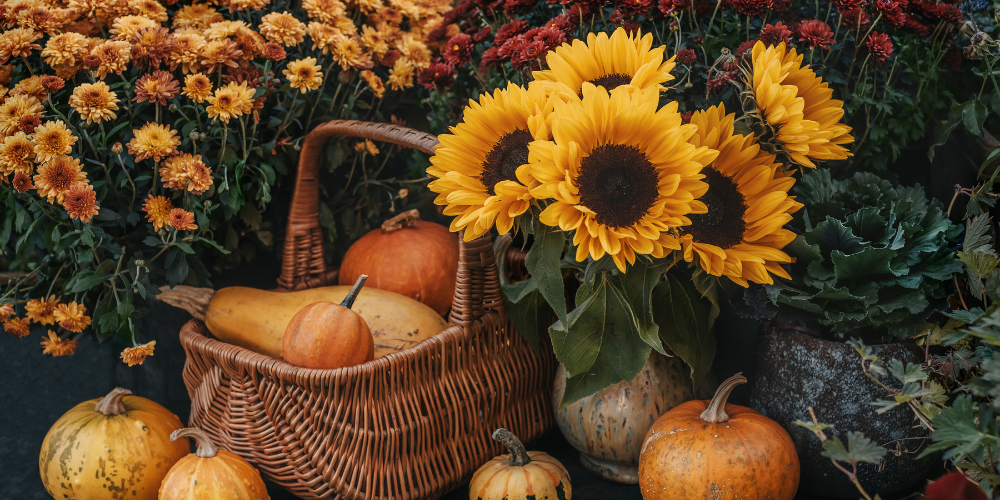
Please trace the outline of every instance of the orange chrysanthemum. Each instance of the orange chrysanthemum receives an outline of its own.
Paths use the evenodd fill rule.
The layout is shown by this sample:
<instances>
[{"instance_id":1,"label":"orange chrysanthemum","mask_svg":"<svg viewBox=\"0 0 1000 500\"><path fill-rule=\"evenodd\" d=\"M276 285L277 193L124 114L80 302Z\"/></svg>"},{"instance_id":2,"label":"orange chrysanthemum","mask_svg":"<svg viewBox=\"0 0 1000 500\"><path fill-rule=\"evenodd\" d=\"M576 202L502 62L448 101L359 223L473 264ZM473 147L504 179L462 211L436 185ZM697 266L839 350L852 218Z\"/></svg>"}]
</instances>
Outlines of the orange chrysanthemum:
<instances>
[{"instance_id":1,"label":"orange chrysanthemum","mask_svg":"<svg viewBox=\"0 0 1000 500\"><path fill-rule=\"evenodd\" d=\"M231 82L225 86L221 87L215 91L214 95L208 98L209 105L206 109L209 117L214 119L217 118L226 123L232 118L237 118L252 111L254 100L254 89L248 88L245 82L238 85L234 82Z\"/></svg>"},{"instance_id":2,"label":"orange chrysanthemum","mask_svg":"<svg viewBox=\"0 0 1000 500\"><path fill-rule=\"evenodd\" d=\"M0 134L6 136L14 133L20 129L20 122L26 116L33 116L40 119L44 114L44 108L37 97L26 95L14 95L6 99L0 106Z\"/></svg>"},{"instance_id":3,"label":"orange chrysanthemum","mask_svg":"<svg viewBox=\"0 0 1000 500\"><path fill-rule=\"evenodd\" d=\"M96 70L97 78L104 79L109 72L120 75L126 70L131 59L131 44L127 41L108 41L98 45L91 50L91 55L96 56L99 60L99 64Z\"/></svg>"},{"instance_id":4,"label":"orange chrysanthemum","mask_svg":"<svg viewBox=\"0 0 1000 500\"><path fill-rule=\"evenodd\" d=\"M323 84L323 74L320 66L316 64L316 58L308 57L303 59L290 62L287 66L283 73L288 79L289 84L292 88L299 89L301 93L317 89Z\"/></svg>"},{"instance_id":5,"label":"orange chrysanthemum","mask_svg":"<svg viewBox=\"0 0 1000 500\"><path fill-rule=\"evenodd\" d=\"M206 38L199 34L195 34L190 33L186 34L175 35L173 39L174 43L169 62L171 70L175 70L179 65L184 73L190 73L197 70L201 56L201 51L207 44Z\"/></svg>"},{"instance_id":6,"label":"orange chrysanthemum","mask_svg":"<svg viewBox=\"0 0 1000 500\"><path fill-rule=\"evenodd\" d=\"M306 31L306 25L301 22L292 15L286 11L281 13L273 12L266 15L261 19L260 32L267 40L288 47L295 46L303 42Z\"/></svg>"},{"instance_id":7,"label":"orange chrysanthemum","mask_svg":"<svg viewBox=\"0 0 1000 500\"><path fill-rule=\"evenodd\" d=\"M30 333L28 318L9 317L9 318L2 320L3 328L6 332L19 338L22 338L26 336Z\"/></svg>"},{"instance_id":8,"label":"orange chrysanthemum","mask_svg":"<svg viewBox=\"0 0 1000 500\"><path fill-rule=\"evenodd\" d=\"M43 348L43 354L49 354L55 357L69 356L73 354L78 345L78 341L74 339L61 339L53 330L48 330L48 336L41 341L41 345Z\"/></svg>"},{"instance_id":9,"label":"orange chrysanthemum","mask_svg":"<svg viewBox=\"0 0 1000 500\"><path fill-rule=\"evenodd\" d=\"M121 354L121 359L130 367L142 364L148 356L152 356L155 348L156 341L151 341L151 342L137 346L124 349Z\"/></svg>"},{"instance_id":10,"label":"orange chrysanthemum","mask_svg":"<svg viewBox=\"0 0 1000 500\"><path fill-rule=\"evenodd\" d=\"M209 26L204 32L204 36L209 40L223 40L234 36L239 29L247 27L245 22L237 20L233 20L231 21L222 21L216 22Z\"/></svg>"},{"instance_id":11,"label":"orange chrysanthemum","mask_svg":"<svg viewBox=\"0 0 1000 500\"><path fill-rule=\"evenodd\" d=\"M21 172L29 175L33 171L34 164L33 160L35 156L33 143L28 138L24 132L19 131L7 137L0 143L0 175L7 175L16 172Z\"/></svg>"},{"instance_id":12,"label":"orange chrysanthemum","mask_svg":"<svg viewBox=\"0 0 1000 500\"><path fill-rule=\"evenodd\" d=\"M183 6L175 12L172 21L172 25L174 29L186 28L194 28L199 30L203 30L215 23L224 20L223 16L213 7L206 4L194 4Z\"/></svg>"},{"instance_id":13,"label":"orange chrysanthemum","mask_svg":"<svg viewBox=\"0 0 1000 500\"><path fill-rule=\"evenodd\" d=\"M54 312L55 318L61 328L74 332L80 332L85 328L91 324L91 318L86 314L87 310L85 306L71 301L69 304L59 304Z\"/></svg>"},{"instance_id":14,"label":"orange chrysanthemum","mask_svg":"<svg viewBox=\"0 0 1000 500\"><path fill-rule=\"evenodd\" d=\"M165 106L167 105L167 100L171 99L177 95L179 88L179 84L168 71L157 70L140 78L136 83L135 90L136 94L132 101L143 102L158 103Z\"/></svg>"},{"instance_id":15,"label":"orange chrysanthemum","mask_svg":"<svg viewBox=\"0 0 1000 500\"><path fill-rule=\"evenodd\" d=\"M29 56L33 50L42 50L41 46L34 42L42 38L42 34L31 29L21 28L16 28L2 32L0 35L0 62L5 63L12 58L22 57L25 58Z\"/></svg>"},{"instance_id":16,"label":"orange chrysanthemum","mask_svg":"<svg viewBox=\"0 0 1000 500\"><path fill-rule=\"evenodd\" d=\"M110 32L118 40L129 41L140 29L160 27L159 22L141 16L131 15L127 15L115 19Z\"/></svg>"},{"instance_id":17,"label":"orange chrysanthemum","mask_svg":"<svg viewBox=\"0 0 1000 500\"><path fill-rule=\"evenodd\" d=\"M315 50L321 50L324 54L328 54L334 47L338 36L342 34L337 28L321 22L313 22L308 24L308 32L310 37L313 41L312 48Z\"/></svg>"},{"instance_id":18,"label":"orange chrysanthemum","mask_svg":"<svg viewBox=\"0 0 1000 500\"><path fill-rule=\"evenodd\" d=\"M283 47L279 45L272 42L269 42L264 45L263 49L263 53L264 57L270 60L275 61L279 61L284 60L286 56L286 52Z\"/></svg>"},{"instance_id":19,"label":"orange chrysanthemum","mask_svg":"<svg viewBox=\"0 0 1000 500\"><path fill-rule=\"evenodd\" d=\"M149 122L141 128L133 131L135 136L128 144L129 153L135 156L137 162L149 158L159 161L174 152L181 142L175 130L166 125Z\"/></svg>"},{"instance_id":20,"label":"orange chrysanthemum","mask_svg":"<svg viewBox=\"0 0 1000 500\"><path fill-rule=\"evenodd\" d=\"M185 76L185 85L182 94L188 97L197 103L201 103L207 100L212 94L212 83L205 74L198 73Z\"/></svg>"},{"instance_id":21,"label":"orange chrysanthemum","mask_svg":"<svg viewBox=\"0 0 1000 500\"><path fill-rule=\"evenodd\" d=\"M61 155L65 155L70 153L73 145L77 142L78 138L72 134L63 121L59 120L50 120L37 127L32 135L34 146L36 161L41 162L48 160Z\"/></svg>"},{"instance_id":22,"label":"orange chrysanthemum","mask_svg":"<svg viewBox=\"0 0 1000 500\"><path fill-rule=\"evenodd\" d=\"M193 230L197 229L197 225L194 222L194 214L188 211L179 208L175 208L170 211L168 218L168 223L178 231L185 230Z\"/></svg>"},{"instance_id":23,"label":"orange chrysanthemum","mask_svg":"<svg viewBox=\"0 0 1000 500\"><path fill-rule=\"evenodd\" d=\"M245 27L239 28L234 36L234 41L237 47L242 53L241 58L246 61L251 61L263 52L266 41L260 34L253 30Z\"/></svg>"},{"instance_id":24,"label":"orange chrysanthemum","mask_svg":"<svg viewBox=\"0 0 1000 500\"><path fill-rule=\"evenodd\" d=\"M10 303L0 305L0 320L5 320L14 315L16 311Z\"/></svg>"},{"instance_id":25,"label":"orange chrysanthemum","mask_svg":"<svg viewBox=\"0 0 1000 500\"><path fill-rule=\"evenodd\" d=\"M31 178L28 173L22 172L16 172L11 182L12 186L16 191L20 193L24 193L31 189L35 188L32 183Z\"/></svg>"},{"instance_id":26,"label":"orange chrysanthemum","mask_svg":"<svg viewBox=\"0 0 1000 500\"><path fill-rule=\"evenodd\" d=\"M394 62L393 66L389 71L389 77L387 82L392 90L401 90L406 89L412 86L415 73L415 67L411 62L404 58L399 58Z\"/></svg>"},{"instance_id":27,"label":"orange chrysanthemum","mask_svg":"<svg viewBox=\"0 0 1000 500\"><path fill-rule=\"evenodd\" d=\"M76 183L66 192L63 205L70 217L85 223L90 222L93 216L97 215L99 209L96 196L92 186L86 183Z\"/></svg>"},{"instance_id":28,"label":"orange chrysanthemum","mask_svg":"<svg viewBox=\"0 0 1000 500\"><path fill-rule=\"evenodd\" d=\"M158 231L169 224L169 217L170 213L173 208L170 200L163 196L153 196L151 193L144 202L143 209L147 214L147 221L153 224L154 230Z\"/></svg>"},{"instance_id":29,"label":"orange chrysanthemum","mask_svg":"<svg viewBox=\"0 0 1000 500\"><path fill-rule=\"evenodd\" d=\"M78 33L71 33L63 33L50 38L41 54L47 64L53 67L63 65L74 65L82 62L83 58L89 54L89 45L87 37Z\"/></svg>"},{"instance_id":30,"label":"orange chrysanthemum","mask_svg":"<svg viewBox=\"0 0 1000 500\"><path fill-rule=\"evenodd\" d=\"M173 50L173 37L168 29L157 26L139 29L130 40L132 44L132 57L134 61L140 68L153 69L168 61Z\"/></svg>"},{"instance_id":31,"label":"orange chrysanthemum","mask_svg":"<svg viewBox=\"0 0 1000 500\"><path fill-rule=\"evenodd\" d=\"M62 204L70 187L79 182L87 182L86 173L82 171L82 167L79 160L63 155L59 155L41 165L34 177L34 182L39 196L47 198L47 202Z\"/></svg>"},{"instance_id":32,"label":"orange chrysanthemum","mask_svg":"<svg viewBox=\"0 0 1000 500\"><path fill-rule=\"evenodd\" d=\"M166 8L156 0L129 0L128 5L132 13L160 22L164 22L168 20Z\"/></svg>"},{"instance_id":33,"label":"orange chrysanthemum","mask_svg":"<svg viewBox=\"0 0 1000 500\"><path fill-rule=\"evenodd\" d=\"M56 323L56 319L54 313L60 302L55 295L51 295L47 298L29 300L25 306L27 318L36 323L43 325L52 325Z\"/></svg>"},{"instance_id":34,"label":"orange chrysanthemum","mask_svg":"<svg viewBox=\"0 0 1000 500\"><path fill-rule=\"evenodd\" d=\"M35 75L21 80L10 90L9 95L12 96L17 96L21 95L26 96L32 96L44 101L48 95L48 91L42 84L42 76Z\"/></svg>"},{"instance_id":35,"label":"orange chrysanthemum","mask_svg":"<svg viewBox=\"0 0 1000 500\"><path fill-rule=\"evenodd\" d=\"M92 83L85 83L76 87L69 99L70 106L74 108L87 123L100 123L106 120L113 120L117 117L115 111L119 109L117 104L119 101L115 93L111 91L109 86L102 81Z\"/></svg>"},{"instance_id":36,"label":"orange chrysanthemum","mask_svg":"<svg viewBox=\"0 0 1000 500\"><path fill-rule=\"evenodd\" d=\"M202 160L201 155L184 154L173 156L165 160L159 171L165 187L178 190L187 190L196 195L200 195L210 188L213 182L210 169Z\"/></svg>"},{"instance_id":37,"label":"orange chrysanthemum","mask_svg":"<svg viewBox=\"0 0 1000 500\"><path fill-rule=\"evenodd\" d=\"M370 70L365 70L360 73L360 75L368 84L375 98L382 98L385 90L384 84L380 77Z\"/></svg>"},{"instance_id":38,"label":"orange chrysanthemum","mask_svg":"<svg viewBox=\"0 0 1000 500\"><path fill-rule=\"evenodd\" d=\"M345 15L345 4L337 0L303 0L302 5L310 18L318 20L324 23L332 24Z\"/></svg>"},{"instance_id":39,"label":"orange chrysanthemum","mask_svg":"<svg viewBox=\"0 0 1000 500\"><path fill-rule=\"evenodd\" d=\"M227 39L210 41L203 47L201 55L201 63L204 69L207 74L212 74L218 66L238 67L237 61L242 55L242 53L233 41Z\"/></svg>"}]
</instances>

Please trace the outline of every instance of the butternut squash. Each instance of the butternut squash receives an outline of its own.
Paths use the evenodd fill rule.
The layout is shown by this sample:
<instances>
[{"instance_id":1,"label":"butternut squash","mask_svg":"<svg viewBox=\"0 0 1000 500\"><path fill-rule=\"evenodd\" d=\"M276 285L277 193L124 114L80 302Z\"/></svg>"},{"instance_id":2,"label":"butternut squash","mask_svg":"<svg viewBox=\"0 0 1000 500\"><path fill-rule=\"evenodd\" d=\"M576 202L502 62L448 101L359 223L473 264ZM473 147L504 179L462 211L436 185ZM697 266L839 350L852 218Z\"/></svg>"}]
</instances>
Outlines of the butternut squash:
<instances>
[{"instance_id":1,"label":"butternut squash","mask_svg":"<svg viewBox=\"0 0 1000 500\"><path fill-rule=\"evenodd\" d=\"M218 340L243 347L281 360L284 332L293 318L304 306L321 301L340 303L350 291L351 286L329 286L290 292L277 292L244 287L229 287L217 290L184 286L163 287L157 298L189 312L197 319L204 321L207 328ZM367 323L372 333L375 346L375 359L413 346L449 327L447 322L427 305L395 293L373 288L363 288L352 307Z\"/></svg>"}]
</instances>

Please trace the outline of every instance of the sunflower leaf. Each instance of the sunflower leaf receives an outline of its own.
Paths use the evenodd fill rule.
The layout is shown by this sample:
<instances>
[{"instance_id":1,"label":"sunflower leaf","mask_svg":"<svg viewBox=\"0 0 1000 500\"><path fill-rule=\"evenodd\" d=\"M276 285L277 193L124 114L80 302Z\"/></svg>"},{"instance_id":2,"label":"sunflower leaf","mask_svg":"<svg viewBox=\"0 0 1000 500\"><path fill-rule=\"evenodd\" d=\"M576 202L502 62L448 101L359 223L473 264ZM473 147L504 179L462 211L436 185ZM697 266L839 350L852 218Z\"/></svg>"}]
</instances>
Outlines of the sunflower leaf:
<instances>
[{"instance_id":1,"label":"sunflower leaf","mask_svg":"<svg viewBox=\"0 0 1000 500\"><path fill-rule=\"evenodd\" d=\"M625 296L633 312L637 312L638 330L640 337L655 350L661 354L667 354L663 347L659 334L659 328L653 317L652 302L652 294L655 287L662 281L662 277L665 271L670 268L671 264L667 262L656 262L648 263L643 259L637 259L634 265L630 267L622 280Z\"/></svg>"},{"instance_id":2,"label":"sunflower leaf","mask_svg":"<svg viewBox=\"0 0 1000 500\"><path fill-rule=\"evenodd\" d=\"M565 246L566 236L562 231L542 224L535 224L533 229L534 241L526 256L525 261L526 268L536 283L538 290L555 312L561 322L567 325L567 311L564 282L560 264Z\"/></svg>"},{"instance_id":3,"label":"sunflower leaf","mask_svg":"<svg viewBox=\"0 0 1000 500\"><path fill-rule=\"evenodd\" d=\"M695 388L699 385L711 366L716 353L716 339L710 330L718 307L708 298L702 296L694 285L689 277L677 270L671 270L666 273L666 279L653 289L652 300L652 307L656 324L660 325L659 332L661 338L668 347L691 367L691 378Z\"/></svg>"},{"instance_id":4,"label":"sunflower leaf","mask_svg":"<svg viewBox=\"0 0 1000 500\"><path fill-rule=\"evenodd\" d=\"M505 301L505 309L513 325L536 355L540 355L539 345L540 339L550 324L553 314L552 310L540 293L534 280L530 278L516 284L510 285L502 285Z\"/></svg>"}]
</instances>

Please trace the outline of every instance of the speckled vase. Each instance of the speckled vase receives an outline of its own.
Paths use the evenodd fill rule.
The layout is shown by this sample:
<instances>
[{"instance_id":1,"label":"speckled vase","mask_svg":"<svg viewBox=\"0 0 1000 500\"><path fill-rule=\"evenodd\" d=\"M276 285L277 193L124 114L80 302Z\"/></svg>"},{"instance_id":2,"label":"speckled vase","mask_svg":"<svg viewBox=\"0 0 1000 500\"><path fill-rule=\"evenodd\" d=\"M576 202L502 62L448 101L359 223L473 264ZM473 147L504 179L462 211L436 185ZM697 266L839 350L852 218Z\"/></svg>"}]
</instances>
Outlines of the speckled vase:
<instances>
[{"instance_id":1,"label":"speckled vase","mask_svg":"<svg viewBox=\"0 0 1000 500\"><path fill-rule=\"evenodd\" d=\"M871 402L890 398L890 394L866 377L861 367L861 358L848 343L822 340L796 331L767 327L758 338L756 371L750 398L750 406L783 426L791 436L800 460L801 476L799 492L827 498L858 498L858 490L822 453L821 443L813 433L794 424L795 420L811 421L807 407L813 408L819 421L834 426L834 432L845 444L848 431L860 431L873 441L890 450L880 465L858 464L858 479L868 493L886 495L903 491L923 480L934 460L916 458L925 445L928 431L916 424L912 411L905 405L879 415ZM893 358L905 363L922 361L923 353L914 344L902 342L869 346L887 363Z\"/></svg>"},{"instance_id":2,"label":"speckled vase","mask_svg":"<svg viewBox=\"0 0 1000 500\"><path fill-rule=\"evenodd\" d=\"M586 469L607 479L628 484L638 484L638 460L645 435L656 419L675 406L694 397L687 365L677 357L666 357L653 352L636 378L629 382L620 382L572 404L560 411L558 407L564 392L567 373L561 364L557 370L553 395L553 405L556 410L556 422L569 443L581 452L580 459Z\"/></svg>"}]
</instances>

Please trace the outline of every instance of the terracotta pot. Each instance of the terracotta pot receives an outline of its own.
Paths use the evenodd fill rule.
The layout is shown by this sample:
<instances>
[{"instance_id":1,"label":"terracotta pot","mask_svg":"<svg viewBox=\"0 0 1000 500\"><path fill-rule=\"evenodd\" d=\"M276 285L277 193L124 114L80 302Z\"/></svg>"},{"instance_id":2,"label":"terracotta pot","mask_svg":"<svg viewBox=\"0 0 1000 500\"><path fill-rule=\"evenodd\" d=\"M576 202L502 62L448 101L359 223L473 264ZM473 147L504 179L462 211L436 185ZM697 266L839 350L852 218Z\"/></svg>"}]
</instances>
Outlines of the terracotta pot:
<instances>
[{"instance_id":1,"label":"terracotta pot","mask_svg":"<svg viewBox=\"0 0 1000 500\"><path fill-rule=\"evenodd\" d=\"M890 394L866 377L861 367L861 358L848 343L823 340L795 331L767 327L758 340L756 372L749 405L779 423L787 430L796 446L801 466L800 492L830 498L858 498L858 490L822 453L821 443L813 433L794 424L795 420L811 421L807 407L813 408L819 421L834 426L833 433L845 443L848 431L862 431L867 437L890 451L881 465L858 464L858 479L868 493L885 495L903 491L924 480L933 460L920 460L916 457L926 444L928 431L916 423L911 409L903 405L879 416L871 402L890 398ZM904 364L923 361L923 352L910 342L871 345L874 353L887 363L895 358ZM887 377L883 382L897 388Z\"/></svg>"},{"instance_id":2,"label":"terracotta pot","mask_svg":"<svg viewBox=\"0 0 1000 500\"><path fill-rule=\"evenodd\" d=\"M569 443L581 452L580 461L590 471L605 478L627 484L638 484L638 460L645 435L656 419L675 406L694 397L687 365L677 357L668 358L653 352L636 378L629 382L620 382L574 403L559 412L558 407L563 395L567 373L561 364L558 369L553 394L553 404L556 409L556 422Z\"/></svg>"}]
</instances>

